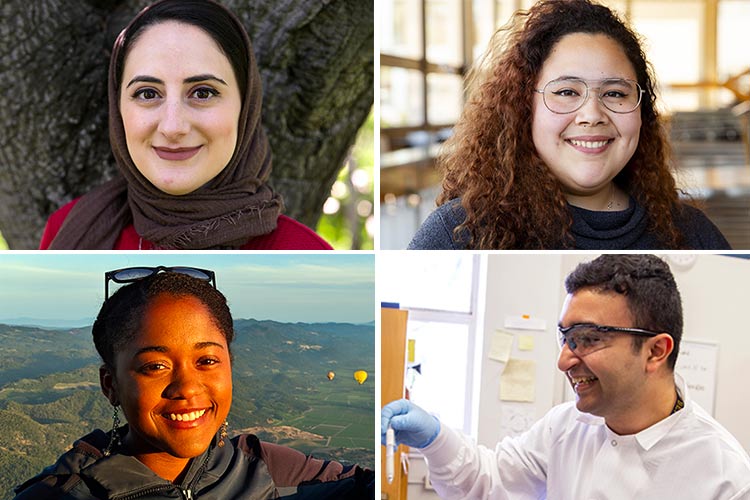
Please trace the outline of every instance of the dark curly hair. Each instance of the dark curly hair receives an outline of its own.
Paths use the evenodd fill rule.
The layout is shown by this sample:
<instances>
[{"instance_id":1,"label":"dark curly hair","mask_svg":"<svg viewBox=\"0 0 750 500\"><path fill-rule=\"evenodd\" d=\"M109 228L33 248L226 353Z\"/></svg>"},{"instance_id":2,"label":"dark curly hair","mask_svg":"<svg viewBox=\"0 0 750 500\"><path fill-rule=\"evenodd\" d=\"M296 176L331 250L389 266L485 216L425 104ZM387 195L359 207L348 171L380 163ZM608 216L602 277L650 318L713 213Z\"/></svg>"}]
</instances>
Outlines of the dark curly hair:
<instances>
[{"instance_id":1,"label":"dark curly hair","mask_svg":"<svg viewBox=\"0 0 750 500\"><path fill-rule=\"evenodd\" d=\"M105 365L114 368L115 353L134 338L140 329L143 316L147 305L157 296L166 294L178 297L191 296L196 298L207 307L214 323L225 337L228 347L234 339L233 320L225 296L208 282L182 273L172 272L162 272L134 282L120 288L104 302L92 328L92 332L95 346Z\"/></svg>"},{"instance_id":2,"label":"dark curly hair","mask_svg":"<svg viewBox=\"0 0 750 500\"><path fill-rule=\"evenodd\" d=\"M654 331L669 333L674 341L674 348L668 359L669 368L673 370L678 356L683 329L683 318L681 297L674 278L668 265L656 256L635 254L624 255L608 254L591 261L580 264L565 280L565 289L571 295L582 289L592 288L598 291L621 294L626 298L629 308L637 327ZM633 335L633 344L635 351L639 350L646 338Z\"/></svg>"},{"instance_id":3,"label":"dark curly hair","mask_svg":"<svg viewBox=\"0 0 750 500\"><path fill-rule=\"evenodd\" d=\"M610 9L587 0L549 0L537 3L528 11L518 11L509 24L494 34L487 54L470 75L471 88L462 114L438 162L444 174L442 192L437 201L438 206L459 198L466 214L464 222L455 229L454 236L476 249L540 249L573 248L575 243L571 233L572 217L559 182L537 153L532 138L531 121L534 90L541 68L555 45L566 35L576 33L602 34L619 43L635 70L638 82L645 91L640 108L642 123L637 149L622 171L615 177L614 182L646 209L651 221L650 230L659 235L665 248L681 248L682 236L672 220L681 210L675 181L671 172L671 153L666 132L656 109L653 71L646 59L637 35Z\"/></svg>"}]
</instances>

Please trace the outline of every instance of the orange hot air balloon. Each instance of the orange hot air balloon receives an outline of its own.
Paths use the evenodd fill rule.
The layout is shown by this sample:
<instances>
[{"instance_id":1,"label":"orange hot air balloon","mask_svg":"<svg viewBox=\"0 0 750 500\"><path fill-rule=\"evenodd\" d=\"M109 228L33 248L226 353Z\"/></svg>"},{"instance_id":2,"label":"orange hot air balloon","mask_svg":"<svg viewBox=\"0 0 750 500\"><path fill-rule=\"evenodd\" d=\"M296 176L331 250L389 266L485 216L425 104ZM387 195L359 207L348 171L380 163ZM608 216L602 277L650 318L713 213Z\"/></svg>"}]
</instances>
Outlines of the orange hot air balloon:
<instances>
[{"instance_id":1,"label":"orange hot air balloon","mask_svg":"<svg viewBox=\"0 0 750 500\"><path fill-rule=\"evenodd\" d=\"M367 372L363 370L359 370L355 372L354 373L354 379L361 385L365 382L368 376Z\"/></svg>"},{"instance_id":2,"label":"orange hot air balloon","mask_svg":"<svg viewBox=\"0 0 750 500\"><path fill-rule=\"evenodd\" d=\"M328 371L327 376L328 380L333 380L335 376L335 373L332 371Z\"/></svg>"}]
</instances>

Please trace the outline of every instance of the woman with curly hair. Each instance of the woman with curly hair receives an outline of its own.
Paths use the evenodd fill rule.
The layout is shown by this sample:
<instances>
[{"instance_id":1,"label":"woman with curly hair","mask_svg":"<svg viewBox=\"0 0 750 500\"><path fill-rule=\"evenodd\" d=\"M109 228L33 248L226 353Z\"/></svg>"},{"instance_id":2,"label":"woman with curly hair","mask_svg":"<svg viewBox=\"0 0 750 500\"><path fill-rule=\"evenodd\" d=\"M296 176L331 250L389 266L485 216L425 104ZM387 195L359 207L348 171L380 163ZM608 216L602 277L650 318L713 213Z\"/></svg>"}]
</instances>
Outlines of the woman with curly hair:
<instances>
[{"instance_id":1,"label":"woman with curly hair","mask_svg":"<svg viewBox=\"0 0 750 500\"><path fill-rule=\"evenodd\" d=\"M586 0L548 0L516 13L510 25L495 34L483 62L472 71L473 86L463 112L439 162L444 171L443 190L438 199L438 209L429 216L408 247L412 249L659 249L663 248L730 249L726 239L701 211L680 201L671 169L670 145L656 107L655 81L636 34L608 8Z\"/></svg>"}]
</instances>

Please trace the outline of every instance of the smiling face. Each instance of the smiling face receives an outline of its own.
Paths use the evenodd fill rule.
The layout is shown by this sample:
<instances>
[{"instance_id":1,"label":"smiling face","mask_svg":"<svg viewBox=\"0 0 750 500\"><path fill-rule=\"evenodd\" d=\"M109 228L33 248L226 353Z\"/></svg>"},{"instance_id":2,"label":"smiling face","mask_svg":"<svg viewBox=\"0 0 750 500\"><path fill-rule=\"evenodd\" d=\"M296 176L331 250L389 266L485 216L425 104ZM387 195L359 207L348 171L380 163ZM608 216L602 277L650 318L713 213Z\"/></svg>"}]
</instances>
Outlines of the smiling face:
<instances>
[{"instance_id":1,"label":"smiling face","mask_svg":"<svg viewBox=\"0 0 750 500\"><path fill-rule=\"evenodd\" d=\"M179 462L199 455L206 450L222 423L226 420L232 402L232 381L230 355L226 339L215 323L207 307L194 296L179 296L163 293L152 299L146 307L140 329L133 340L115 354L115 380L104 381L102 385L110 400L120 403L129 424L129 431L125 438L125 444L131 452L149 466L154 462Z\"/></svg>"},{"instance_id":2,"label":"smiling face","mask_svg":"<svg viewBox=\"0 0 750 500\"><path fill-rule=\"evenodd\" d=\"M606 347L582 357L576 356L566 344L562 348L558 361L558 368L565 373L577 397L577 408L581 411L614 420L620 419L642 407L646 381L646 355L643 347L638 354L633 351L631 335L626 334L613 335ZM579 323L591 323L601 325L625 327L636 327L625 296L614 292L600 292L587 287L567 296L562 309L560 325L564 327Z\"/></svg>"},{"instance_id":3,"label":"smiling face","mask_svg":"<svg viewBox=\"0 0 750 500\"><path fill-rule=\"evenodd\" d=\"M564 194L572 204L592 209L602 209L612 197L611 181L625 166L637 148L641 124L640 107L633 112L621 114L610 111L597 99L598 89L591 89L588 99L581 108L568 114L555 114L545 106L542 94L535 93L533 104L532 136L535 147L539 155L561 183ZM593 82L611 78L637 80L634 68L618 43L605 35L597 34L574 33L565 36L555 45L541 69L535 89L543 89L548 82L565 77L571 77Z\"/></svg>"},{"instance_id":4,"label":"smiling face","mask_svg":"<svg viewBox=\"0 0 750 500\"><path fill-rule=\"evenodd\" d=\"M124 63L119 99L128 150L134 163L143 176L161 191L173 195L183 195L195 191L219 174L232 158L237 140L238 123L241 106L241 95L231 64L215 41L197 26L171 21L148 27L131 46Z\"/></svg>"}]
</instances>

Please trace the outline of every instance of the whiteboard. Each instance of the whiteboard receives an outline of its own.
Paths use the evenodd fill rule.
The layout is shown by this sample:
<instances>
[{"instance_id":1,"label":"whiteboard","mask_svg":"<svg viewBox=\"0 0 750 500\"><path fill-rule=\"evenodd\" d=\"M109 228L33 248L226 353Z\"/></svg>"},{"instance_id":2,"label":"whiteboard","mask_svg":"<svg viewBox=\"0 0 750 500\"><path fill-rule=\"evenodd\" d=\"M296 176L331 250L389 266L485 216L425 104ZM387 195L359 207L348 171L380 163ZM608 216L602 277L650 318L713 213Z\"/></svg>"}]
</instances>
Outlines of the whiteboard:
<instances>
[{"instance_id":1,"label":"whiteboard","mask_svg":"<svg viewBox=\"0 0 750 500\"><path fill-rule=\"evenodd\" d=\"M716 386L716 377L718 354L718 343L682 340L675 371L684 378L687 385L689 397L696 402L710 414L714 417L714 410Z\"/></svg>"}]
</instances>

